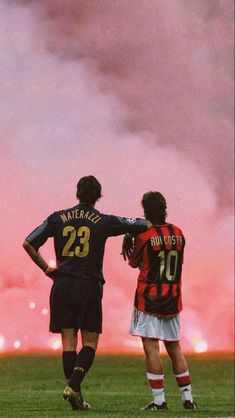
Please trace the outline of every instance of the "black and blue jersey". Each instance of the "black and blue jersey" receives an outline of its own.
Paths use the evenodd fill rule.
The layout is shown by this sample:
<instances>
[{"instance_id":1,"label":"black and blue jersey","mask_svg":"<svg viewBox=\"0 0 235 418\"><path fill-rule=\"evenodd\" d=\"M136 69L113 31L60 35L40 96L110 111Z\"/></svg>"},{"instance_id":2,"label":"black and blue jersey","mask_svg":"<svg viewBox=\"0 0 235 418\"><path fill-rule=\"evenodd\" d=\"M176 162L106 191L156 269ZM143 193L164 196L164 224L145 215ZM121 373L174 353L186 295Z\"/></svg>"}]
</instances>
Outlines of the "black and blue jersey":
<instances>
[{"instance_id":1,"label":"black and blue jersey","mask_svg":"<svg viewBox=\"0 0 235 418\"><path fill-rule=\"evenodd\" d=\"M57 271L61 277L71 277L76 279L97 280L104 283L103 271L103 260L105 244L108 237L115 236L127 233L137 234L146 231L148 227L146 221L142 219L133 219L103 214L94 208L81 203L71 208L55 212L49 216L46 220L31 233L26 239L37 251L46 242L49 237L53 237L57 264Z\"/></svg>"}]
</instances>

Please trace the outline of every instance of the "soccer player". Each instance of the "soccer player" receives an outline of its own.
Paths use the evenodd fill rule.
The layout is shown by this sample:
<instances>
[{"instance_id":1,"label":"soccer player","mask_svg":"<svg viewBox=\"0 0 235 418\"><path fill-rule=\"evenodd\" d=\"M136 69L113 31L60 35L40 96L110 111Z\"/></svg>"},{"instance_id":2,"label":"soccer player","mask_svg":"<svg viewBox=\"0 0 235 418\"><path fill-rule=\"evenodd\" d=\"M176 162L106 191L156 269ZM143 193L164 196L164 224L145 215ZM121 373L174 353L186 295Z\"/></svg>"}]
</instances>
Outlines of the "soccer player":
<instances>
[{"instance_id":1,"label":"soccer player","mask_svg":"<svg viewBox=\"0 0 235 418\"><path fill-rule=\"evenodd\" d=\"M77 197L80 203L73 207L58 211L52 214L25 239L23 246L28 254L41 270L53 280L50 296L50 332L55 333L61 333L63 352L62 357L64 373L68 383L63 393L64 398L70 402L73 409L81 410L91 406L82 399L81 388L81 383L93 362L98 343L99 335L102 331L102 297L104 280L102 268L105 243L108 237L128 233L137 233L145 231L148 227L147 220L123 218L111 215L106 215L95 209L95 205L101 196L101 185L94 176L84 176L77 183ZM38 250L49 238L53 236L57 263L57 268L50 268ZM81 333L82 347L77 355L77 341L78 329Z\"/></svg>"},{"instance_id":2,"label":"soccer player","mask_svg":"<svg viewBox=\"0 0 235 418\"><path fill-rule=\"evenodd\" d=\"M159 340L162 340L172 363L172 368L182 396L183 408L191 410L196 410L197 406L193 399L190 376L187 363L180 346L179 339L180 324L179 313L182 309L181 286L181 275L185 242L184 236L180 228L166 221L167 209L166 200L160 192L149 192L144 194L141 202L144 210L145 218L151 222L151 228L135 237L133 250L131 247L132 243L132 237L127 235L124 239L123 246L124 259L129 258L129 266L140 269L135 297L130 329L130 335L141 337L146 359L147 376L154 400L141 410L155 411L168 409L165 399L163 367L159 351Z\"/></svg>"}]
</instances>

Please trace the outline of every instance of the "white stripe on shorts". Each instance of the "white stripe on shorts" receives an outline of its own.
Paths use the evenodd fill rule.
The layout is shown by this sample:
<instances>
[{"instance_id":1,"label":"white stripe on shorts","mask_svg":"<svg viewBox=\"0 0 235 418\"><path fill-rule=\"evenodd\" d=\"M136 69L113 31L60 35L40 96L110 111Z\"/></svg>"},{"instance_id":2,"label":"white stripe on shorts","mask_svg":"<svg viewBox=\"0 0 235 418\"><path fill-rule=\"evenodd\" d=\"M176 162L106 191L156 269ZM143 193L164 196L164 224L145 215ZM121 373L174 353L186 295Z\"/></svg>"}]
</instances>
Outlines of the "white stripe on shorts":
<instances>
[{"instance_id":1,"label":"white stripe on shorts","mask_svg":"<svg viewBox=\"0 0 235 418\"><path fill-rule=\"evenodd\" d=\"M130 329L129 333L134 336L146 337L151 338L155 338L160 340L173 341L180 341L180 322L178 313L176 316L168 318L163 318L148 314L144 312L140 311L134 307L131 320Z\"/></svg>"}]
</instances>

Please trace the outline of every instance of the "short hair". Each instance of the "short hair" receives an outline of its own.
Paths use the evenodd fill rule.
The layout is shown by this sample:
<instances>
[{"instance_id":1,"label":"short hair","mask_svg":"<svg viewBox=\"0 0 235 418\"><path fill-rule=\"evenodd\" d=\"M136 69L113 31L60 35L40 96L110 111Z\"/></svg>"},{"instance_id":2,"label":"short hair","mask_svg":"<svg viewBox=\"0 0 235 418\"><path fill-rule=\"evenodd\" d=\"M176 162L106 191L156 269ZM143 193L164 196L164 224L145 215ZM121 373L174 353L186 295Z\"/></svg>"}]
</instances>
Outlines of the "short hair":
<instances>
[{"instance_id":1,"label":"short hair","mask_svg":"<svg viewBox=\"0 0 235 418\"><path fill-rule=\"evenodd\" d=\"M89 204L95 204L98 199L102 196L101 191L101 185L97 179L94 176L90 175L89 176L85 176L80 179L77 184L77 190L76 197L80 200L78 201L83 202Z\"/></svg>"},{"instance_id":2,"label":"short hair","mask_svg":"<svg viewBox=\"0 0 235 418\"><path fill-rule=\"evenodd\" d=\"M147 220L148 220L154 224L159 223L164 223L167 216L167 211L166 213L167 206L166 201L164 197L160 192L155 192L151 191L144 194L141 203Z\"/></svg>"}]
</instances>

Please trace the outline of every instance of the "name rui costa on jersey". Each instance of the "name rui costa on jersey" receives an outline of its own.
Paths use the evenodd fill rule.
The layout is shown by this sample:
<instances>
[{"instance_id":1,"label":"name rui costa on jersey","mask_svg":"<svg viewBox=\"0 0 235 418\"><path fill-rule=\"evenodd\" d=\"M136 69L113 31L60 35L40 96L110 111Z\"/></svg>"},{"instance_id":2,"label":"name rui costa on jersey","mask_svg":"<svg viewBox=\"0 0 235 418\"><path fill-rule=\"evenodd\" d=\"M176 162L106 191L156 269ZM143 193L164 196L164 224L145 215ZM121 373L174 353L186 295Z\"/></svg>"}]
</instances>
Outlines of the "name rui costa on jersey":
<instances>
[{"instance_id":1,"label":"name rui costa on jersey","mask_svg":"<svg viewBox=\"0 0 235 418\"><path fill-rule=\"evenodd\" d=\"M167 245L168 244L172 245L177 244L183 244L183 237L180 235L166 235L162 236L150 237L151 245L151 246L162 245L163 243Z\"/></svg>"}]
</instances>

